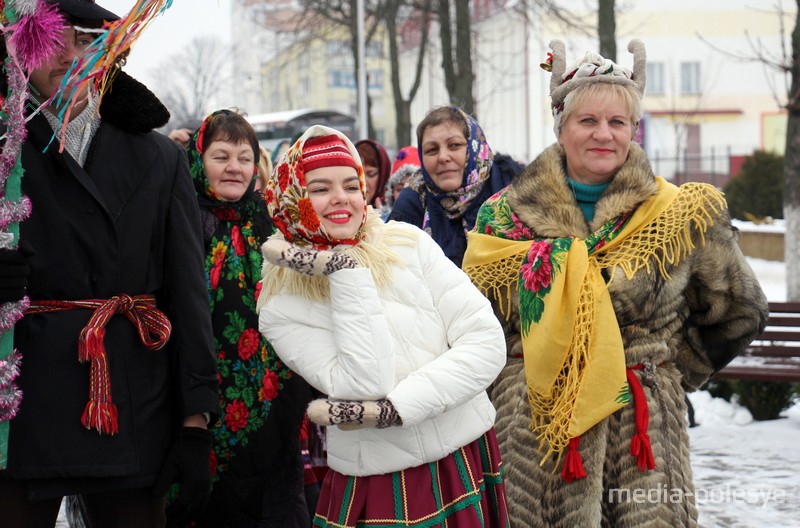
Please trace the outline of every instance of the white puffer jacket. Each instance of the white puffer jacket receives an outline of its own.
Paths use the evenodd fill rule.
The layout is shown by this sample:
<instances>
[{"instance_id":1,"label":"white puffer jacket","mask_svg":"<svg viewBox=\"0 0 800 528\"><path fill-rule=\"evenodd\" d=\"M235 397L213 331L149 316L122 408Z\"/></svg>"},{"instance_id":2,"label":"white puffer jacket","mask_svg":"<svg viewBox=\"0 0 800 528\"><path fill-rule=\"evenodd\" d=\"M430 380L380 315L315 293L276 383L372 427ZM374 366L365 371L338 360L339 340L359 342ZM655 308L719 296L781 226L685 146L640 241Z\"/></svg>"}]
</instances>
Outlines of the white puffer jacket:
<instances>
[{"instance_id":1,"label":"white puffer jacket","mask_svg":"<svg viewBox=\"0 0 800 528\"><path fill-rule=\"evenodd\" d=\"M366 268L341 270L330 275L330 302L313 302L301 296L282 293L272 296L260 311L260 327L282 360L317 389L335 399L375 400L388 397L404 422L402 427L345 431L333 426L328 429L328 465L346 475L362 476L388 473L435 461L482 436L494 423L495 411L485 391L506 363L505 337L490 305L462 271L453 264L429 236L412 225L391 222L391 229L413 230L418 242L415 246L398 245L391 247L408 265L394 267L390 286L377 290L370 271Z\"/></svg>"}]
</instances>

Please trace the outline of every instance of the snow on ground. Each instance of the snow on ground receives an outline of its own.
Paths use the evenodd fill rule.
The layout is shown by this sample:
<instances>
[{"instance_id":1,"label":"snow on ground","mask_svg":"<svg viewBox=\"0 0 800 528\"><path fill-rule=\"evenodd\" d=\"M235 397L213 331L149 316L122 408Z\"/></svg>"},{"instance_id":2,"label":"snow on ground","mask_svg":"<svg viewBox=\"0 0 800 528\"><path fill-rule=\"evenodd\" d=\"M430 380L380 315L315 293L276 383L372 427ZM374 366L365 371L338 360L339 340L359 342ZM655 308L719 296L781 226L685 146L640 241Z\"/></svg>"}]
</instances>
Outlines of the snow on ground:
<instances>
[{"instance_id":1,"label":"snow on ground","mask_svg":"<svg viewBox=\"0 0 800 528\"><path fill-rule=\"evenodd\" d=\"M800 526L800 404L796 404L784 413L782 419L767 421L753 421L747 409L714 397L704 391L689 394L699 426L689 429L691 454L700 526L704 528L771 528ZM786 297L785 263L751 258L747 258L769 301L784 301Z\"/></svg>"},{"instance_id":2,"label":"snow on ground","mask_svg":"<svg viewBox=\"0 0 800 528\"><path fill-rule=\"evenodd\" d=\"M688 395L693 405L698 426L689 429L691 457L695 488L695 496L699 513L698 524L704 528L770 528L800 526L800 416L800 405L796 405L784 413L785 418L761 422L753 421L748 410L718 398L713 398L705 390Z\"/></svg>"},{"instance_id":3,"label":"snow on ground","mask_svg":"<svg viewBox=\"0 0 800 528\"><path fill-rule=\"evenodd\" d=\"M756 224L752 222L735 219L732 219L732 225L741 231L754 232L758 232L781 233L785 232L786 227L786 223L785 219L773 219L768 223Z\"/></svg>"},{"instance_id":4,"label":"snow on ground","mask_svg":"<svg viewBox=\"0 0 800 528\"><path fill-rule=\"evenodd\" d=\"M774 261L748 257L747 260L752 268L762 287L769 301L786 301L786 267L784 262Z\"/></svg>"}]
</instances>

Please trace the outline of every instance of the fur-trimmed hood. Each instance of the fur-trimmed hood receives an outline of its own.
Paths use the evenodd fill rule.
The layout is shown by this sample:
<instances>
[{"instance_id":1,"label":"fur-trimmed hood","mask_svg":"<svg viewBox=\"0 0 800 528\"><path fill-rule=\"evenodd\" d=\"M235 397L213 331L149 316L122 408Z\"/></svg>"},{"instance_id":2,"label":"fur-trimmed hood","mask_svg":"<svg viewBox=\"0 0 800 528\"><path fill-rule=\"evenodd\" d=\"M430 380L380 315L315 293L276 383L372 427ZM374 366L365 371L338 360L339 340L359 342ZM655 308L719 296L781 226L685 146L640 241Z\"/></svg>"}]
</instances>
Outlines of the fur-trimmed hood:
<instances>
[{"instance_id":1,"label":"fur-trimmed hood","mask_svg":"<svg viewBox=\"0 0 800 528\"><path fill-rule=\"evenodd\" d=\"M508 203L523 223L536 229L537 235L554 238L567 236L583 238L620 213L632 210L656 192L657 188L655 177L645 153L637 143L632 142L627 160L615 176L597 203L594 218L588 226L565 177L565 152L557 143L549 147L518 175L508 190Z\"/></svg>"}]
</instances>

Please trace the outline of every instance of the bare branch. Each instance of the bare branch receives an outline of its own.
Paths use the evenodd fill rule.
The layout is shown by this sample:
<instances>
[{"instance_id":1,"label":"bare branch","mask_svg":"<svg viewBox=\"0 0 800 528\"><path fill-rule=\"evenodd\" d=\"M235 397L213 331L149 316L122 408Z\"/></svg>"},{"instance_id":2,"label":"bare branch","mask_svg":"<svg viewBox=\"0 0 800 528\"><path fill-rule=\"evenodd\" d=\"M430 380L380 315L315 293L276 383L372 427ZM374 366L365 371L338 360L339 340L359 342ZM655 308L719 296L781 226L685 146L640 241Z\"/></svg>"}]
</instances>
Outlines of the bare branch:
<instances>
[{"instance_id":1,"label":"bare branch","mask_svg":"<svg viewBox=\"0 0 800 528\"><path fill-rule=\"evenodd\" d=\"M721 48L717 46L698 33L695 34L701 41L713 50L729 58L742 63L751 63L755 62L764 64L772 69L784 73L791 72L791 60L784 57L777 56L762 44L759 38L754 41L746 30L745 36L750 49L750 53L736 52L732 52Z\"/></svg>"}]
</instances>

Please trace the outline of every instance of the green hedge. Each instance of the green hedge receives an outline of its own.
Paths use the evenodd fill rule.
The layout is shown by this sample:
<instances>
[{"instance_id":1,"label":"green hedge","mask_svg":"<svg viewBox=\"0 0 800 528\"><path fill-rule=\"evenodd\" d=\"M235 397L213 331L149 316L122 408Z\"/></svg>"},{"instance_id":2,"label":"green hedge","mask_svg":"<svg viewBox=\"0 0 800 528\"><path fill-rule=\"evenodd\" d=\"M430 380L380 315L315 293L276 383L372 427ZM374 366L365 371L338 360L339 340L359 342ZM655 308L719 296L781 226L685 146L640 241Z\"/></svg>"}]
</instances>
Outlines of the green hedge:
<instances>
[{"instance_id":1,"label":"green hedge","mask_svg":"<svg viewBox=\"0 0 800 528\"><path fill-rule=\"evenodd\" d=\"M800 397L800 384L794 383L770 381L716 380L710 380L703 388L713 396L722 398L728 401L735 401L749 410L755 420L769 420L779 418L781 413L792 405L796 399Z\"/></svg>"},{"instance_id":2,"label":"green hedge","mask_svg":"<svg viewBox=\"0 0 800 528\"><path fill-rule=\"evenodd\" d=\"M725 186L724 191L732 219L751 220L764 217L783 218L783 194L784 176L783 171L784 157L764 151L756 151L745 160L738 175Z\"/></svg>"}]
</instances>

